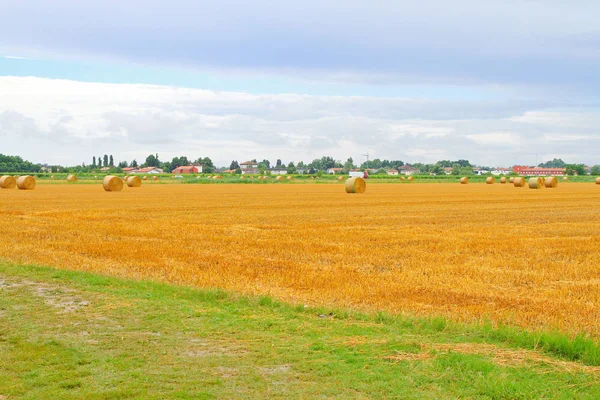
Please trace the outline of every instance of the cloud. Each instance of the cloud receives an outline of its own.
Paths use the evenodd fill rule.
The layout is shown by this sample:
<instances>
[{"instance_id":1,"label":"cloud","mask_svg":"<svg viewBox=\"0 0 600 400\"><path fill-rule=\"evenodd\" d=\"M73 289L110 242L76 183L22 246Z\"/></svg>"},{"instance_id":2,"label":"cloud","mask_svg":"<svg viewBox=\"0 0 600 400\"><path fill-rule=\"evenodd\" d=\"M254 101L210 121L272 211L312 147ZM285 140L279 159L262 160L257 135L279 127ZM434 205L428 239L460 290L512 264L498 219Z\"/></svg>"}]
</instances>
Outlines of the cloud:
<instances>
[{"instance_id":1,"label":"cloud","mask_svg":"<svg viewBox=\"0 0 600 400\"><path fill-rule=\"evenodd\" d=\"M596 151L588 143L599 140L600 133L591 128L600 125L600 109L553 110L540 103L451 101L395 98L290 95L260 95L238 92L221 92L167 86L93 83L39 78L0 77L0 132L3 153L17 154L32 161L73 164L90 161L93 156L112 153L117 160L142 160L149 154L158 153L164 160L183 155L193 159L208 156L221 165L228 165L230 161L257 158L307 161L326 155L342 160L350 156L359 161L367 151L374 157L405 160L411 162L444 159L468 159L479 164L502 166L534 163L537 149L553 157L563 154L572 162L599 163Z\"/></svg>"},{"instance_id":2,"label":"cloud","mask_svg":"<svg viewBox=\"0 0 600 400\"><path fill-rule=\"evenodd\" d=\"M587 0L560 2L555 0L495 2L456 0L450 8L444 0L427 0L416 2L346 0L343 4L318 0L293 0L285 2L228 0L216 2L140 0L120 1L114 0L75 2L71 0L24 0L3 3L0 18L1 53L52 56L62 58L105 59L153 65L169 65L288 74L315 79L350 81L376 84L428 82L462 85L466 83L561 87L563 92L595 94L599 89L600 39L597 17L600 13L600 3Z\"/></svg>"}]
</instances>

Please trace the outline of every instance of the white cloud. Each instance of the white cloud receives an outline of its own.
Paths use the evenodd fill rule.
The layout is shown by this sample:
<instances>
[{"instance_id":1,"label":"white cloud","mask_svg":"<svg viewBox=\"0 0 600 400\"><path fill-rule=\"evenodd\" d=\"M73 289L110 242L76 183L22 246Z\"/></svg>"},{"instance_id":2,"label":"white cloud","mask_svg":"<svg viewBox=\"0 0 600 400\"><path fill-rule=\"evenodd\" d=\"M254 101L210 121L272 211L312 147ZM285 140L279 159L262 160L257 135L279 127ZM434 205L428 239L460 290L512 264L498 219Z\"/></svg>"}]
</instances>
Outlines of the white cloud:
<instances>
[{"instance_id":1,"label":"white cloud","mask_svg":"<svg viewBox=\"0 0 600 400\"><path fill-rule=\"evenodd\" d=\"M600 114L598 110L574 111L528 110L525 105L431 100L394 98L291 95L259 95L237 92L223 92L154 85L92 83L38 78L0 77L0 136L2 140L1 153L16 154L36 162L67 163L89 163L94 155L113 154L117 160L141 160L157 151L163 160L182 155L192 158L209 156L220 165L228 165L232 159L240 161L253 158L289 161L308 161L327 154L341 161L350 156L356 161L364 160L362 154L369 152L372 158L402 159L409 162L464 158L480 164L506 166L516 163L534 163L536 155L530 149L543 147L548 154L565 154L573 162L598 163L597 154L586 142L599 139Z\"/></svg>"}]
</instances>

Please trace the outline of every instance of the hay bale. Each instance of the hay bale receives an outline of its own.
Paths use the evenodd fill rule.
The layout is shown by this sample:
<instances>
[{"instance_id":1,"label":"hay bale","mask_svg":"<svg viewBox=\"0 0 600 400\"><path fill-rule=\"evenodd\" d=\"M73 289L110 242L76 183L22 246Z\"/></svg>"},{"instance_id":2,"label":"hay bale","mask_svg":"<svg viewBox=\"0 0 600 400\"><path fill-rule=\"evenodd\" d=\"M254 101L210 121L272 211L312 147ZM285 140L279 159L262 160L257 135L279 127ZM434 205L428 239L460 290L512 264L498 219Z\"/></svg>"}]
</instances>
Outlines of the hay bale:
<instances>
[{"instance_id":1,"label":"hay bale","mask_svg":"<svg viewBox=\"0 0 600 400\"><path fill-rule=\"evenodd\" d=\"M18 189L21 190L31 190L35 189L36 183L35 179L31 176L20 176L16 181Z\"/></svg>"},{"instance_id":2,"label":"hay bale","mask_svg":"<svg viewBox=\"0 0 600 400\"><path fill-rule=\"evenodd\" d=\"M510 184L514 183L515 178L514 177L510 177L509 179L509 183L512 183Z\"/></svg>"},{"instance_id":3,"label":"hay bale","mask_svg":"<svg viewBox=\"0 0 600 400\"><path fill-rule=\"evenodd\" d=\"M122 191L124 185L122 180L118 177L109 175L104 177L103 182L103 187L105 191L110 192L118 192Z\"/></svg>"},{"instance_id":4,"label":"hay bale","mask_svg":"<svg viewBox=\"0 0 600 400\"><path fill-rule=\"evenodd\" d=\"M495 182L495 178L493 177L487 177L486 180L486 184L494 184Z\"/></svg>"},{"instance_id":5,"label":"hay bale","mask_svg":"<svg viewBox=\"0 0 600 400\"><path fill-rule=\"evenodd\" d=\"M525 187L526 185L526 183L525 178L521 177L515 177L513 183L514 187Z\"/></svg>"},{"instance_id":6,"label":"hay bale","mask_svg":"<svg viewBox=\"0 0 600 400\"><path fill-rule=\"evenodd\" d=\"M469 178L467 177L464 177L460 178L460 183L463 184L468 184L469 180Z\"/></svg>"},{"instance_id":7,"label":"hay bale","mask_svg":"<svg viewBox=\"0 0 600 400\"><path fill-rule=\"evenodd\" d=\"M564 180L566 181L570 179L569 178L568 176L564 176L563 179Z\"/></svg>"},{"instance_id":8,"label":"hay bale","mask_svg":"<svg viewBox=\"0 0 600 400\"><path fill-rule=\"evenodd\" d=\"M159 177L158 176L154 176L153 179L154 181L158 181L159 179Z\"/></svg>"},{"instance_id":9,"label":"hay bale","mask_svg":"<svg viewBox=\"0 0 600 400\"><path fill-rule=\"evenodd\" d=\"M137 188L137 187L141 187L142 183L142 180L137 176L129 176L126 181L128 187Z\"/></svg>"},{"instance_id":10,"label":"hay bale","mask_svg":"<svg viewBox=\"0 0 600 400\"><path fill-rule=\"evenodd\" d=\"M277 176L276 179L276 181L283 181L284 177L282 176Z\"/></svg>"},{"instance_id":11,"label":"hay bale","mask_svg":"<svg viewBox=\"0 0 600 400\"><path fill-rule=\"evenodd\" d=\"M145 181L148 180L148 176L145 176L141 179Z\"/></svg>"},{"instance_id":12,"label":"hay bale","mask_svg":"<svg viewBox=\"0 0 600 400\"><path fill-rule=\"evenodd\" d=\"M73 174L71 174L67 175L67 179L66 177L67 182L77 182L78 180L77 176Z\"/></svg>"},{"instance_id":13,"label":"hay bale","mask_svg":"<svg viewBox=\"0 0 600 400\"><path fill-rule=\"evenodd\" d=\"M403 177L398 178L402 181L403 181L406 179Z\"/></svg>"},{"instance_id":14,"label":"hay bale","mask_svg":"<svg viewBox=\"0 0 600 400\"><path fill-rule=\"evenodd\" d=\"M354 177L347 179L345 182L345 187L346 193L364 193L366 189L366 183L364 179L359 177Z\"/></svg>"},{"instance_id":15,"label":"hay bale","mask_svg":"<svg viewBox=\"0 0 600 400\"><path fill-rule=\"evenodd\" d=\"M408 179L408 181L412 181L410 182L414 181L415 178L413 176L409 176Z\"/></svg>"},{"instance_id":16,"label":"hay bale","mask_svg":"<svg viewBox=\"0 0 600 400\"><path fill-rule=\"evenodd\" d=\"M598 185L600 185L600 177L599 177L595 179L595 183Z\"/></svg>"},{"instance_id":17,"label":"hay bale","mask_svg":"<svg viewBox=\"0 0 600 400\"><path fill-rule=\"evenodd\" d=\"M53 174L50 178L51 180L55 179L55 177Z\"/></svg>"},{"instance_id":18,"label":"hay bale","mask_svg":"<svg viewBox=\"0 0 600 400\"><path fill-rule=\"evenodd\" d=\"M14 189L17 185L16 179L12 176L8 175L5 175L0 178L0 188L5 189Z\"/></svg>"},{"instance_id":19,"label":"hay bale","mask_svg":"<svg viewBox=\"0 0 600 400\"><path fill-rule=\"evenodd\" d=\"M342 176L341 176L336 179L339 181L344 181L344 177Z\"/></svg>"},{"instance_id":20,"label":"hay bale","mask_svg":"<svg viewBox=\"0 0 600 400\"><path fill-rule=\"evenodd\" d=\"M547 188L556 188L558 184L558 179L555 177L549 177L544 180L544 186Z\"/></svg>"},{"instance_id":21,"label":"hay bale","mask_svg":"<svg viewBox=\"0 0 600 400\"><path fill-rule=\"evenodd\" d=\"M499 181L502 184L506 184L507 182L507 178L505 177L501 177Z\"/></svg>"},{"instance_id":22,"label":"hay bale","mask_svg":"<svg viewBox=\"0 0 600 400\"><path fill-rule=\"evenodd\" d=\"M528 183L528 187L531 189L540 189L544 186L543 179L540 177L533 177L529 179Z\"/></svg>"},{"instance_id":23,"label":"hay bale","mask_svg":"<svg viewBox=\"0 0 600 400\"><path fill-rule=\"evenodd\" d=\"M292 176L288 176L286 179L289 181L293 180L293 177Z\"/></svg>"}]
</instances>

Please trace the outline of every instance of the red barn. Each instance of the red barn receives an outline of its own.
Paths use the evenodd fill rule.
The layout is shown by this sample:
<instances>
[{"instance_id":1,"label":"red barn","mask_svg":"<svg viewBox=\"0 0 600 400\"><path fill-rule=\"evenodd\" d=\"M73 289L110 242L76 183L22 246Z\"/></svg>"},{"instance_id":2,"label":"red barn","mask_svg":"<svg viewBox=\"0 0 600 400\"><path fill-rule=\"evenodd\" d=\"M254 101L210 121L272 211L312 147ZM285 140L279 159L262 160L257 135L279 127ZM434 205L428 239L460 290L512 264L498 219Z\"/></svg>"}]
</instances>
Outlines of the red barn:
<instances>
[{"instance_id":1,"label":"red barn","mask_svg":"<svg viewBox=\"0 0 600 400\"><path fill-rule=\"evenodd\" d=\"M195 165L192 165L188 166L182 166L177 168L172 171L172 173L177 174L194 174L201 173L202 171L202 167L194 166Z\"/></svg>"}]
</instances>

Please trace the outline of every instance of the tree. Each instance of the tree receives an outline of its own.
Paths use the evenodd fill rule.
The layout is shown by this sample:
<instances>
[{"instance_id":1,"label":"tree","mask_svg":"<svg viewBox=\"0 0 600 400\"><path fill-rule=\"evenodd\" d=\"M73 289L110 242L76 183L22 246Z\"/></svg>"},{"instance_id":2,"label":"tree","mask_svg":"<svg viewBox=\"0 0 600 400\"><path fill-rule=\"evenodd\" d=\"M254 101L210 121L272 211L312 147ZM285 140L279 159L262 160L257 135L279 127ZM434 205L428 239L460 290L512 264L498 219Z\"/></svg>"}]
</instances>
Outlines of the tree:
<instances>
[{"instance_id":1,"label":"tree","mask_svg":"<svg viewBox=\"0 0 600 400\"><path fill-rule=\"evenodd\" d=\"M288 163L287 172L289 174L296 174L297 172L297 170L293 162Z\"/></svg>"},{"instance_id":2,"label":"tree","mask_svg":"<svg viewBox=\"0 0 600 400\"><path fill-rule=\"evenodd\" d=\"M136 160L135 159L130 163L130 167L132 167L137 168L138 166L138 164Z\"/></svg>"},{"instance_id":3,"label":"tree","mask_svg":"<svg viewBox=\"0 0 600 400\"><path fill-rule=\"evenodd\" d=\"M92 167L96 167L96 158L94 155L93 158Z\"/></svg>"},{"instance_id":4,"label":"tree","mask_svg":"<svg viewBox=\"0 0 600 400\"><path fill-rule=\"evenodd\" d=\"M235 169L235 173L238 174L242 174L242 171L240 167L239 166Z\"/></svg>"},{"instance_id":5,"label":"tree","mask_svg":"<svg viewBox=\"0 0 600 400\"><path fill-rule=\"evenodd\" d=\"M118 168L122 169L127 167L128 165L126 161L123 161L118 164Z\"/></svg>"},{"instance_id":6,"label":"tree","mask_svg":"<svg viewBox=\"0 0 600 400\"><path fill-rule=\"evenodd\" d=\"M591 175L600 175L600 165L594 165L591 169Z\"/></svg>"},{"instance_id":7,"label":"tree","mask_svg":"<svg viewBox=\"0 0 600 400\"><path fill-rule=\"evenodd\" d=\"M159 154L153 155L152 154L147 157L145 162L145 166L150 167L159 167L160 163L160 161L158 155Z\"/></svg>"},{"instance_id":8,"label":"tree","mask_svg":"<svg viewBox=\"0 0 600 400\"><path fill-rule=\"evenodd\" d=\"M113 167L114 165L114 160L113 155L110 155L109 160L109 166Z\"/></svg>"},{"instance_id":9,"label":"tree","mask_svg":"<svg viewBox=\"0 0 600 400\"><path fill-rule=\"evenodd\" d=\"M108 155L105 154L103 157L103 163L105 167L107 167L111 164L109 164L109 160Z\"/></svg>"},{"instance_id":10,"label":"tree","mask_svg":"<svg viewBox=\"0 0 600 400\"><path fill-rule=\"evenodd\" d=\"M276 168L278 168L282 166L282 162L281 159L277 159L276 166Z\"/></svg>"},{"instance_id":11,"label":"tree","mask_svg":"<svg viewBox=\"0 0 600 400\"><path fill-rule=\"evenodd\" d=\"M215 169L214 165L212 161L209 157L202 158L200 157L193 163L197 164L202 165L204 174L205 173L212 173Z\"/></svg>"},{"instance_id":12,"label":"tree","mask_svg":"<svg viewBox=\"0 0 600 400\"><path fill-rule=\"evenodd\" d=\"M346 161L343 166L344 169L348 170L356 168L355 164L354 166L353 158L351 157L349 157Z\"/></svg>"},{"instance_id":13,"label":"tree","mask_svg":"<svg viewBox=\"0 0 600 400\"><path fill-rule=\"evenodd\" d=\"M100 155L97 159L98 165L98 167L102 167L102 158Z\"/></svg>"},{"instance_id":14,"label":"tree","mask_svg":"<svg viewBox=\"0 0 600 400\"><path fill-rule=\"evenodd\" d=\"M230 165L229 169L232 170L236 170L240 168L240 167L237 161L235 160L233 160ZM241 169L240 170L241 172Z\"/></svg>"},{"instance_id":15,"label":"tree","mask_svg":"<svg viewBox=\"0 0 600 400\"><path fill-rule=\"evenodd\" d=\"M565 168L566 164L562 159L560 159L554 158L553 160L542 163L538 165L539 167L546 168Z\"/></svg>"},{"instance_id":16,"label":"tree","mask_svg":"<svg viewBox=\"0 0 600 400\"><path fill-rule=\"evenodd\" d=\"M305 165L303 161L299 161L301 162L298 162L297 167L300 168L304 168L305 166Z\"/></svg>"},{"instance_id":17,"label":"tree","mask_svg":"<svg viewBox=\"0 0 600 400\"><path fill-rule=\"evenodd\" d=\"M263 168L261 169L265 170L270 168L270 161L265 159L264 158L261 162L257 163L259 168ZM255 162L254 160L253 162Z\"/></svg>"},{"instance_id":18,"label":"tree","mask_svg":"<svg viewBox=\"0 0 600 400\"><path fill-rule=\"evenodd\" d=\"M569 175L576 175L574 174L581 176L586 175L585 168L584 164L565 164L566 174Z\"/></svg>"}]
</instances>

